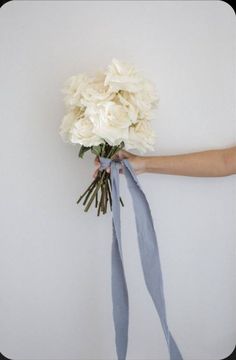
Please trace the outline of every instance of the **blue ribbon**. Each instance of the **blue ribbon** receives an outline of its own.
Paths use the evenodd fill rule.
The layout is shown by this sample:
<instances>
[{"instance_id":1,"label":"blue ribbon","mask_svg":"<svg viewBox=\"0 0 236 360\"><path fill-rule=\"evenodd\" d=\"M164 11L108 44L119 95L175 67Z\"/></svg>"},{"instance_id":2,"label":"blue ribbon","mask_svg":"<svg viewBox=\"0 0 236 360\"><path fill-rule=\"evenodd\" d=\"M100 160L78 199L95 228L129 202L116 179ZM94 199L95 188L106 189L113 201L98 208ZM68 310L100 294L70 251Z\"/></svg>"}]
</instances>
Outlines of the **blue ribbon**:
<instances>
[{"instance_id":1,"label":"blue ribbon","mask_svg":"<svg viewBox=\"0 0 236 360\"><path fill-rule=\"evenodd\" d=\"M161 324L163 329L169 352L170 360L181 360L183 359L176 343L168 327L166 315L166 309L164 296L162 274L160 262L158 246L150 208L144 193L141 188L136 175L128 159L116 160L100 157L100 170L103 170L110 166L111 172L112 194L112 232L113 236L112 247L112 290L113 312L113 317L115 329L116 348L118 360L126 360L128 341L129 307L128 293L123 263L121 239L120 202L119 177L119 170L123 167L127 183L132 199L135 215L135 219L137 231L139 248L143 272L146 285L160 318Z\"/></svg>"}]
</instances>

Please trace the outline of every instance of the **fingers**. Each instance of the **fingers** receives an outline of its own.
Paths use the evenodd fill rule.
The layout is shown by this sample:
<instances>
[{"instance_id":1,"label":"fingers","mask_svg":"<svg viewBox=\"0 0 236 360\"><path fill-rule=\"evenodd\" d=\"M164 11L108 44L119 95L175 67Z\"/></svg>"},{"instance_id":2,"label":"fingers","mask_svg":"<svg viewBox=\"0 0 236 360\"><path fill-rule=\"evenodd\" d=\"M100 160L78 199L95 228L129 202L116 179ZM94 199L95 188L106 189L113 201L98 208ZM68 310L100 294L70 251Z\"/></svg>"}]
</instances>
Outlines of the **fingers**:
<instances>
[{"instance_id":1,"label":"fingers","mask_svg":"<svg viewBox=\"0 0 236 360\"><path fill-rule=\"evenodd\" d=\"M99 158L97 155L94 160L95 170L93 174L93 175L94 180L97 176L99 171L100 163Z\"/></svg>"},{"instance_id":2,"label":"fingers","mask_svg":"<svg viewBox=\"0 0 236 360\"><path fill-rule=\"evenodd\" d=\"M125 150L121 150L121 154L122 158L126 158L124 159L128 158L127 159L131 156L133 156L133 154Z\"/></svg>"},{"instance_id":3,"label":"fingers","mask_svg":"<svg viewBox=\"0 0 236 360\"><path fill-rule=\"evenodd\" d=\"M133 154L125 150L120 150L110 158L113 160L119 160L126 159L133 155ZM100 163L99 156L96 156L94 160L95 170L93 174L93 178L97 178L96 177L98 174L100 166ZM119 170L120 175L121 174L124 174L124 167L122 163L122 169ZM107 173L110 173L111 171L110 165L106 170Z\"/></svg>"},{"instance_id":4,"label":"fingers","mask_svg":"<svg viewBox=\"0 0 236 360\"><path fill-rule=\"evenodd\" d=\"M100 163L98 155L97 155L94 160L94 164L95 166L100 165Z\"/></svg>"},{"instance_id":5,"label":"fingers","mask_svg":"<svg viewBox=\"0 0 236 360\"><path fill-rule=\"evenodd\" d=\"M118 160L118 159L122 160L123 159L127 159L132 156L135 155L125 150L119 150L118 152L114 154L111 158L114 160Z\"/></svg>"},{"instance_id":6,"label":"fingers","mask_svg":"<svg viewBox=\"0 0 236 360\"><path fill-rule=\"evenodd\" d=\"M123 150L120 150L114 154L111 158L113 160L119 160L120 158L120 160L124 158Z\"/></svg>"},{"instance_id":7,"label":"fingers","mask_svg":"<svg viewBox=\"0 0 236 360\"><path fill-rule=\"evenodd\" d=\"M93 174L93 175L94 180L97 176L100 168L100 161L98 156L96 156L94 160L95 170ZM110 173L110 168L109 166L106 170L107 173Z\"/></svg>"},{"instance_id":8,"label":"fingers","mask_svg":"<svg viewBox=\"0 0 236 360\"><path fill-rule=\"evenodd\" d=\"M119 152L116 153L112 156L111 157L112 160L118 160L119 158Z\"/></svg>"}]
</instances>

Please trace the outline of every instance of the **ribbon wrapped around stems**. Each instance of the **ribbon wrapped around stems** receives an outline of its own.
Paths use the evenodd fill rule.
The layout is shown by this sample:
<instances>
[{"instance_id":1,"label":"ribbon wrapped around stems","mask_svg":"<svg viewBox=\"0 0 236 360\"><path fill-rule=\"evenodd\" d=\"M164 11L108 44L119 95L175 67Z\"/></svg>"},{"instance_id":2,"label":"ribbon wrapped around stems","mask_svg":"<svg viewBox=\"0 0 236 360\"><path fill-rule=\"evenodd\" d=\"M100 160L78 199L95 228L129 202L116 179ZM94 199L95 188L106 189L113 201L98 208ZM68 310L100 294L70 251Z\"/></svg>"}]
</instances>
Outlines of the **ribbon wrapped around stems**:
<instances>
[{"instance_id":1,"label":"ribbon wrapped around stems","mask_svg":"<svg viewBox=\"0 0 236 360\"><path fill-rule=\"evenodd\" d=\"M162 274L157 241L150 208L144 193L141 188L136 175L131 165L127 159L118 160L114 160L100 156L100 170L103 170L110 166L111 170L112 196L112 233L113 237L112 246L112 260L111 264L112 280L113 319L115 328L116 348L118 360L126 360L128 341L129 307L128 293L123 263L121 240L121 230L120 209L119 196L120 198L119 183L119 169L121 169L123 163L124 172L129 190L131 195L134 209L140 255L145 282L149 293L158 312L170 355L170 360L181 360L183 359L179 349L168 327L166 315L166 309L164 296Z\"/></svg>"}]
</instances>

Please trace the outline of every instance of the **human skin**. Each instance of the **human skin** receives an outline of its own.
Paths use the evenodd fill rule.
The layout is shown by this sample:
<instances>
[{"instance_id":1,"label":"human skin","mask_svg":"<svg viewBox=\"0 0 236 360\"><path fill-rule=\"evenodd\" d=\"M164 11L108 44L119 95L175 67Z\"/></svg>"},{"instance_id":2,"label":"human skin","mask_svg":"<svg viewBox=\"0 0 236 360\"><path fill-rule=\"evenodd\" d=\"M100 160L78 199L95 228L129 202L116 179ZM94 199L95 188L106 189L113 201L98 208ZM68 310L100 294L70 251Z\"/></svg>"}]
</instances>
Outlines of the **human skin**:
<instances>
[{"instance_id":1,"label":"human skin","mask_svg":"<svg viewBox=\"0 0 236 360\"><path fill-rule=\"evenodd\" d=\"M144 173L152 173L176 175L199 177L214 177L227 176L236 174L236 146L230 147L221 149L209 150L176 155L156 156L142 156L134 154L125 150L121 150L111 158L113 159L128 159L132 167L137 175ZM100 165L99 159L97 156L94 161L95 170L93 175L94 179L97 175ZM106 172L110 172L110 167L108 167ZM123 169L121 169L119 173L123 173Z\"/></svg>"}]
</instances>

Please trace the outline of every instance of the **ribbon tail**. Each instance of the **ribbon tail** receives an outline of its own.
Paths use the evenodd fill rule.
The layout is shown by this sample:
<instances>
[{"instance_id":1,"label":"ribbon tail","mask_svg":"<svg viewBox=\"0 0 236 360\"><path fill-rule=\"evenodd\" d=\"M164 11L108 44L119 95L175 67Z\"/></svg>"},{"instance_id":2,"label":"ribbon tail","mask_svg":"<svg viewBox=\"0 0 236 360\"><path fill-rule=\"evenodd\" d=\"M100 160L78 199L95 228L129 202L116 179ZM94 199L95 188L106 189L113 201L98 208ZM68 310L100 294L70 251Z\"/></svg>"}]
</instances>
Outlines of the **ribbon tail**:
<instances>
[{"instance_id":1,"label":"ribbon tail","mask_svg":"<svg viewBox=\"0 0 236 360\"><path fill-rule=\"evenodd\" d=\"M119 195L119 172L115 163L111 163L112 198L112 213L113 217L112 222L112 232L113 236L112 247L112 261L111 265L112 271L112 276L111 280L112 284L113 321L114 320L116 343L116 349L118 360L125 360L126 358L128 342L128 334L129 312L128 293L124 270L122 255L121 240L120 206Z\"/></svg>"},{"instance_id":2,"label":"ribbon tail","mask_svg":"<svg viewBox=\"0 0 236 360\"><path fill-rule=\"evenodd\" d=\"M164 295L162 274L159 253L155 230L154 227L150 208L144 193L141 188L136 175L127 159L123 160L125 171L124 171L128 186L132 199L134 209L140 255L140 256L146 285L159 316L166 340L171 360L181 360L183 359L179 349L168 327L166 313L166 309Z\"/></svg>"}]
</instances>

